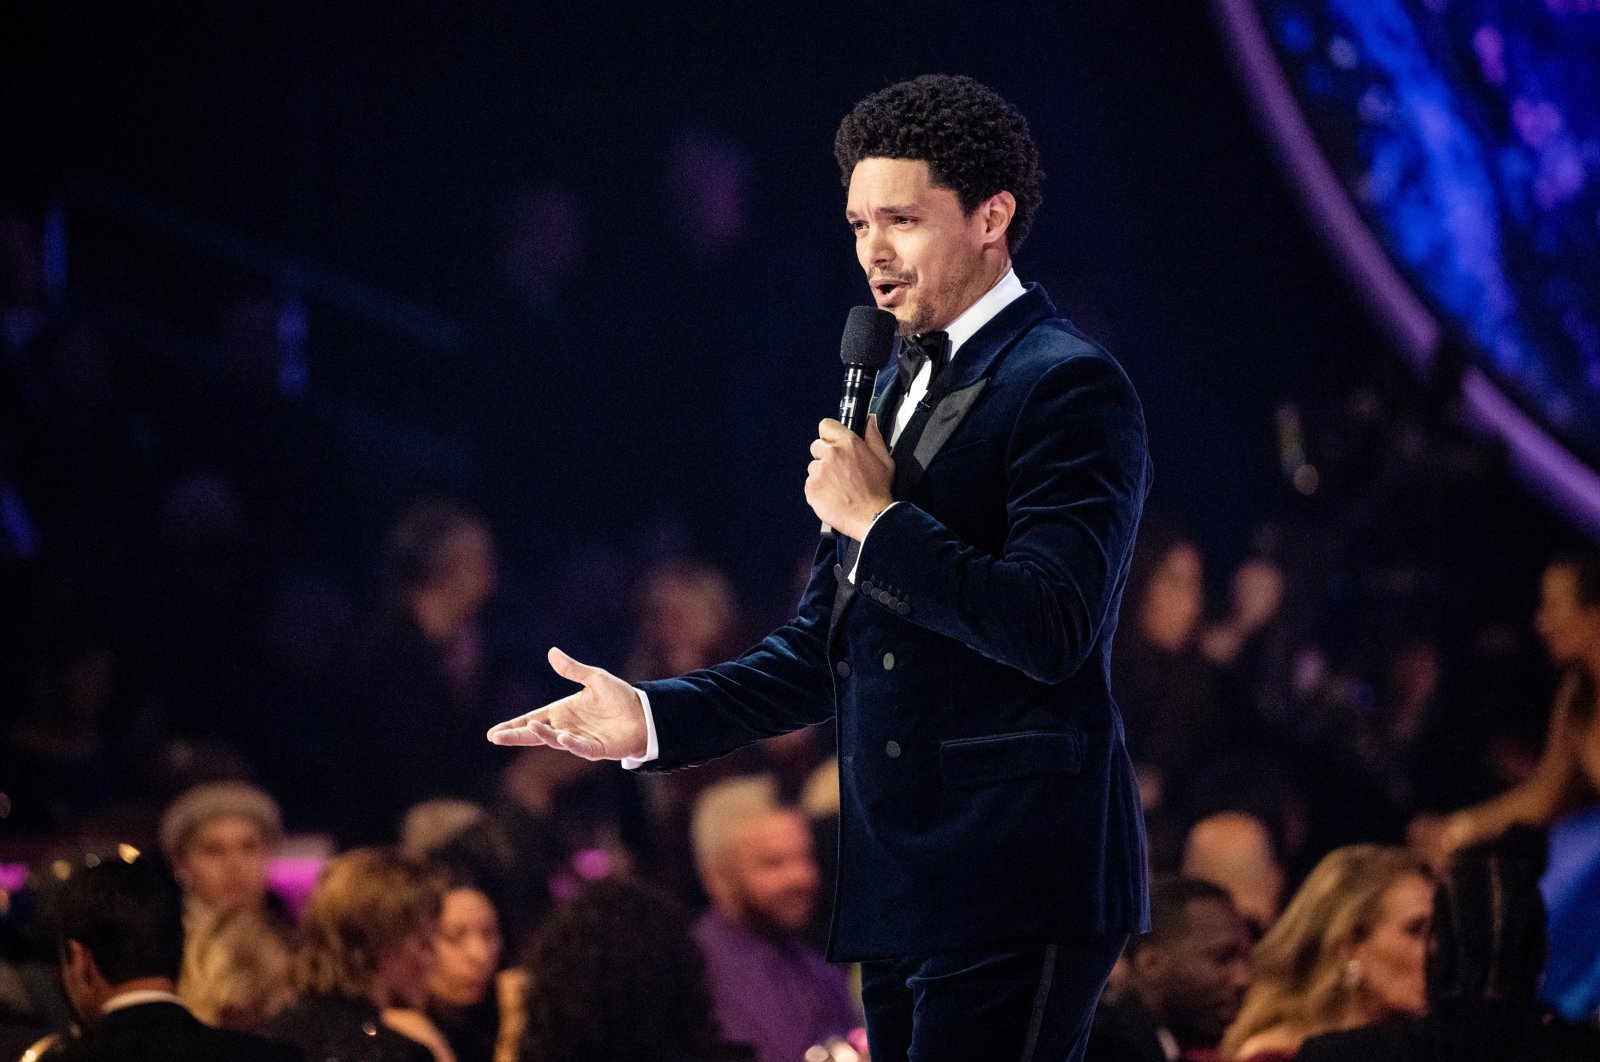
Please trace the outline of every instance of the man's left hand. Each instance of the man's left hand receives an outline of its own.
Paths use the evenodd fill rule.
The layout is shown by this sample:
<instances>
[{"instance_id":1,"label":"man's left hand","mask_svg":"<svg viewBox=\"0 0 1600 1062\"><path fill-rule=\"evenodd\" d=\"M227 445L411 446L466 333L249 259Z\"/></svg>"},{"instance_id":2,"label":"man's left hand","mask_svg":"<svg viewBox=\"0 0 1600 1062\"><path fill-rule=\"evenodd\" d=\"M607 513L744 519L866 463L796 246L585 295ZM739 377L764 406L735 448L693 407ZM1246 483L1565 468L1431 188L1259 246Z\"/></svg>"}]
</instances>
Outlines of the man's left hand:
<instances>
[{"instance_id":1,"label":"man's left hand","mask_svg":"<svg viewBox=\"0 0 1600 1062\"><path fill-rule=\"evenodd\" d=\"M805 486L806 499L818 517L841 534L860 541L876 516L890 505L894 463L874 415L869 417L865 438L855 435L835 419L824 419L819 426L819 437L809 447L812 457Z\"/></svg>"}]
</instances>

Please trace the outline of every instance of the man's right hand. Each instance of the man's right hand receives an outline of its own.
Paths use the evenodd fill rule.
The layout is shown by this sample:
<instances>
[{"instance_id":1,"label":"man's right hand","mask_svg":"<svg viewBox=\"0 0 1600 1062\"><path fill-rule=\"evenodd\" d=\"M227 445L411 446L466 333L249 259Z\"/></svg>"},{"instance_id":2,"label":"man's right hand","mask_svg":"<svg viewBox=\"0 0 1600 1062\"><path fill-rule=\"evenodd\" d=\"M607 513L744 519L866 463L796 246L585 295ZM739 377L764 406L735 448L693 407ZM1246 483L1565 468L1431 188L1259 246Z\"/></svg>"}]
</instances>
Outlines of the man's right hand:
<instances>
[{"instance_id":1,"label":"man's right hand","mask_svg":"<svg viewBox=\"0 0 1600 1062\"><path fill-rule=\"evenodd\" d=\"M583 685L580 691L491 728L486 735L491 743L510 746L552 746L589 760L617 760L645 755L649 743L643 706L635 688L603 669L582 664L555 647L548 652L549 663L560 676Z\"/></svg>"}]
</instances>

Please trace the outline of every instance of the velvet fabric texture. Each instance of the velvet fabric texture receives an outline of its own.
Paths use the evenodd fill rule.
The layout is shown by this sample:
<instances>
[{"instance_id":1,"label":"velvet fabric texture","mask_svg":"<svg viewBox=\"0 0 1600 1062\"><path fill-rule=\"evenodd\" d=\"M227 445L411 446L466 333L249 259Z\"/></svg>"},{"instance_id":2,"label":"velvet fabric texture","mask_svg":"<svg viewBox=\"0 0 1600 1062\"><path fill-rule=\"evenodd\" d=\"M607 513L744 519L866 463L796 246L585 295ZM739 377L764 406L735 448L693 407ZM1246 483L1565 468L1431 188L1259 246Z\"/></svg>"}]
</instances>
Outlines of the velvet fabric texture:
<instances>
[{"instance_id":1,"label":"velvet fabric texture","mask_svg":"<svg viewBox=\"0 0 1600 1062\"><path fill-rule=\"evenodd\" d=\"M821 542L797 615L736 661L674 679L645 683L661 749L653 771L701 762L750 741L828 719L835 720L841 769L839 872L829 952L836 961L926 956L1010 941L1050 941L1143 931L1148 923L1143 828L1135 782L1109 685L1109 654L1137 526L1151 476L1142 408L1128 378L1109 355L1058 317L1043 289L1032 285L955 352L951 381L911 453L896 453L897 483L910 484L865 536L853 585L848 582L845 539ZM895 382L889 373L874 404L881 406Z\"/></svg>"}]
</instances>

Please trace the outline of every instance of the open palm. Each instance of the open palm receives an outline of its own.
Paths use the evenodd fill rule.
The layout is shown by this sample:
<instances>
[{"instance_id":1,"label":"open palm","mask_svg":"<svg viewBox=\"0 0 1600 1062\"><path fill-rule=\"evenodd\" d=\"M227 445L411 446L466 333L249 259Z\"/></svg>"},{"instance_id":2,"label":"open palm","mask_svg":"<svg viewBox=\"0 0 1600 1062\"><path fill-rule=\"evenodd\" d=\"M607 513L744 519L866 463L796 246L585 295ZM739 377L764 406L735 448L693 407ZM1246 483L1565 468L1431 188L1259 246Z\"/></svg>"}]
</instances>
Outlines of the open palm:
<instances>
[{"instance_id":1,"label":"open palm","mask_svg":"<svg viewBox=\"0 0 1600 1062\"><path fill-rule=\"evenodd\" d=\"M642 704L637 692L630 685L604 669L583 664L555 647L547 654L552 668L561 676L582 685L582 690L528 713L495 725L487 733L488 740L501 746L555 746L587 760L617 760L645 755L649 738Z\"/></svg>"}]
</instances>

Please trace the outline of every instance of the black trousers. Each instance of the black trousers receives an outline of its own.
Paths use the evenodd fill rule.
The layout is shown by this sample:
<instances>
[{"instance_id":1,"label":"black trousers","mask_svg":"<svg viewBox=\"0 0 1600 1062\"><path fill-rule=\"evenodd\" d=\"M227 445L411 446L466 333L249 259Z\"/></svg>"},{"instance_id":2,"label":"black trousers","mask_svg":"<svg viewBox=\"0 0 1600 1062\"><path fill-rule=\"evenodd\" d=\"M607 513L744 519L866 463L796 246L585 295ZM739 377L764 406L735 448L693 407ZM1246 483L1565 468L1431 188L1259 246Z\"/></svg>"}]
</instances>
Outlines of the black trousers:
<instances>
[{"instance_id":1,"label":"black trousers","mask_svg":"<svg viewBox=\"0 0 1600 1062\"><path fill-rule=\"evenodd\" d=\"M1080 1062L1100 994L1128 939L1125 933L1053 943L1032 943L965 951L926 958L872 961L862 963L862 985L869 1049L874 1062Z\"/></svg>"}]
</instances>

